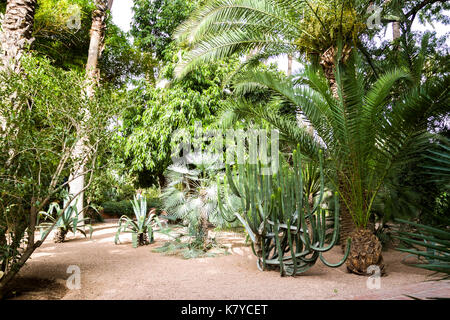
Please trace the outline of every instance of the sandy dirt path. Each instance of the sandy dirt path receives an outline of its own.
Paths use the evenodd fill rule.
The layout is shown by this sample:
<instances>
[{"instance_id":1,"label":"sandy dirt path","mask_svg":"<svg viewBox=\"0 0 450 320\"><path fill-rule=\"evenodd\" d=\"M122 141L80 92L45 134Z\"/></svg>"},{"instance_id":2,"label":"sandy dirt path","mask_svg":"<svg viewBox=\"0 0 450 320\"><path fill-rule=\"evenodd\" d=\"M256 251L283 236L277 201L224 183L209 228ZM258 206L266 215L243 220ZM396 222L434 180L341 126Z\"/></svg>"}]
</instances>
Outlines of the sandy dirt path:
<instances>
[{"instance_id":1,"label":"sandy dirt path","mask_svg":"<svg viewBox=\"0 0 450 320\"><path fill-rule=\"evenodd\" d=\"M152 252L152 248L160 246L164 241L163 236L157 236L154 244L134 249L131 245L131 237L125 235L121 236L121 244L114 245L115 224L111 223L96 224L92 240L86 239L81 235L74 236L69 234L67 243L55 244L49 239L35 253L19 274L22 282L35 283L42 291L22 293L17 299L189 299L346 299L370 294L377 290L367 288L367 277L347 273L345 267L333 268L325 267L320 261L303 275L295 277L281 277L277 271L260 272L256 266L256 260L249 247L244 244L243 236L237 233L221 233L222 242L231 246L231 254L212 258L183 259L179 257ZM383 253L388 275L381 278L381 290L389 290L421 282L427 279L429 272L403 265L400 260L404 255L396 251L390 250ZM68 290L65 285L68 277L67 268L71 265L77 265L81 271L81 290ZM324 255L329 261L336 262L343 256L337 247Z\"/></svg>"}]
</instances>

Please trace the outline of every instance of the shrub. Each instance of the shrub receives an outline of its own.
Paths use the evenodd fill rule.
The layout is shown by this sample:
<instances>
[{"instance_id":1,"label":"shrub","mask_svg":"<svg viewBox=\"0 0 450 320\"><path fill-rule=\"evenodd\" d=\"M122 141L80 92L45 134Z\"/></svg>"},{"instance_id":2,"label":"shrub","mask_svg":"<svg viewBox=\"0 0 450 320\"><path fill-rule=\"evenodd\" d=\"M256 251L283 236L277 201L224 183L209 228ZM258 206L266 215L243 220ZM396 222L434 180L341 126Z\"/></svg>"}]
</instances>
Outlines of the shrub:
<instances>
[{"instance_id":1,"label":"shrub","mask_svg":"<svg viewBox=\"0 0 450 320\"><path fill-rule=\"evenodd\" d=\"M129 217L133 217L134 213L132 204L127 200L124 200L120 201L107 201L103 203L102 202L103 212L106 214L121 217L119 216L125 215Z\"/></svg>"}]
</instances>

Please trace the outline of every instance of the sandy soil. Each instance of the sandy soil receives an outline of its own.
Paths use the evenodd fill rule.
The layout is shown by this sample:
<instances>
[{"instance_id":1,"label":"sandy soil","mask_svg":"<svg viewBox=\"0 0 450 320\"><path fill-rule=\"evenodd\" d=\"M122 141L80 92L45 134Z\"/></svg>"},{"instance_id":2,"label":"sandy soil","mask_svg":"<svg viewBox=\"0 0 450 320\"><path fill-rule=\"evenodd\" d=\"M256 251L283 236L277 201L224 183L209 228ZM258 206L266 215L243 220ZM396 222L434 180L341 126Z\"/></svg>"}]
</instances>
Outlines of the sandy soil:
<instances>
[{"instance_id":1,"label":"sandy soil","mask_svg":"<svg viewBox=\"0 0 450 320\"><path fill-rule=\"evenodd\" d=\"M366 288L367 277L359 276L347 273L344 265L338 268L328 268L318 261L316 265L301 276L293 277L281 277L277 271L260 272L256 266L256 260L249 247L244 244L244 239L241 234L228 232L219 234L220 242L229 245L231 254L210 258L202 258L186 260L179 257L152 252L152 248L160 246L165 240L163 235L156 236L156 243L135 249L131 245L131 236L127 234L121 236L121 244L114 245L115 224L110 222L96 225L92 240L86 239L80 234L75 237L69 233L67 242L60 244L52 243L51 236L35 253L19 274L17 299L206 299L343 299L353 296L369 294L375 290ZM401 260L405 255L392 250L383 253L388 275L381 278L381 289L390 289L427 280L428 271L413 268L402 264ZM81 271L81 289L69 290L66 286L66 280L71 275L66 271L69 265L77 265ZM330 262L339 261L343 254L337 247L324 255Z\"/></svg>"}]
</instances>

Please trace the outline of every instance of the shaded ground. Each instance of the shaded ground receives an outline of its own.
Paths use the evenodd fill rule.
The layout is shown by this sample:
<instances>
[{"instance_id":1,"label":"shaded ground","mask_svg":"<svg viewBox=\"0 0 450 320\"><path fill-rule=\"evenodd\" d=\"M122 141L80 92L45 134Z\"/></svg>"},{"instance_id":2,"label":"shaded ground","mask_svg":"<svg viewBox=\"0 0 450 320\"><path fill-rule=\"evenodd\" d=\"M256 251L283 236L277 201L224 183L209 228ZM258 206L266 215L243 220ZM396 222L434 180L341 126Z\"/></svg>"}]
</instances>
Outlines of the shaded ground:
<instances>
[{"instance_id":1,"label":"shaded ground","mask_svg":"<svg viewBox=\"0 0 450 320\"><path fill-rule=\"evenodd\" d=\"M450 297L450 282L422 282L429 279L430 272L410 267L400 263L404 254L391 250L383 253L388 275L381 278L381 289L367 289L367 278L347 273L344 265L334 269L326 267L319 261L316 265L301 276L281 278L277 271L260 272L256 266L256 260L241 234L228 232L218 234L220 242L229 245L231 254L212 258L184 259L152 252L152 248L160 246L165 240L163 235L156 236L156 243L135 249L131 245L131 236L127 234L121 235L121 244L114 245L115 224L110 222L96 225L92 240L86 239L81 235L74 236L69 234L67 243L56 244L48 240L33 254L32 258L20 272L22 295L18 289L16 299L208 299L372 299L405 298L403 294L413 295L419 291L432 290L442 296ZM68 290L65 285L70 275L66 269L71 265L77 265L81 271L81 288L77 290ZM334 248L324 256L331 262L337 262L343 256L339 248Z\"/></svg>"}]
</instances>

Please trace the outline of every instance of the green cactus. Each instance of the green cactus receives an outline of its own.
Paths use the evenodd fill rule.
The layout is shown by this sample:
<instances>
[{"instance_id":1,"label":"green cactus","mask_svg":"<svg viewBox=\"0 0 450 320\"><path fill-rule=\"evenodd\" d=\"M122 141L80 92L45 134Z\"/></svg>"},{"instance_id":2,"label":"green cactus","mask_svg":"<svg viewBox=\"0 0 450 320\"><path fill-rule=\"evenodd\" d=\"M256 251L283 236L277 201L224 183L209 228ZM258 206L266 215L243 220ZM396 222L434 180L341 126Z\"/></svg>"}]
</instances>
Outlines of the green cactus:
<instances>
[{"instance_id":1,"label":"green cactus","mask_svg":"<svg viewBox=\"0 0 450 320\"><path fill-rule=\"evenodd\" d=\"M325 245L326 225L325 210L320 207L324 192L324 184L322 158L320 153L320 192L317 200L311 209L304 191L301 170L301 155L294 150L293 155L293 166L288 166L280 155L280 167L277 174L269 175L263 175L261 163L253 164L237 165L232 170L228 164L224 181L232 192L241 199L242 206L244 212L232 212L228 203L227 187L220 190L222 184L218 183L219 193L224 195L223 199L219 196L218 206L223 217L231 222L237 219L243 224L252 242L252 251L258 257L257 266L261 271L279 268L281 275L297 275L304 272L313 266L319 258L326 265L330 267L339 267L344 263L348 256L350 249L350 239L343 259L336 264L332 264L326 261L322 254L332 248L336 243L339 232L339 217L338 196L335 192L334 228L331 243Z\"/></svg>"}]
</instances>

